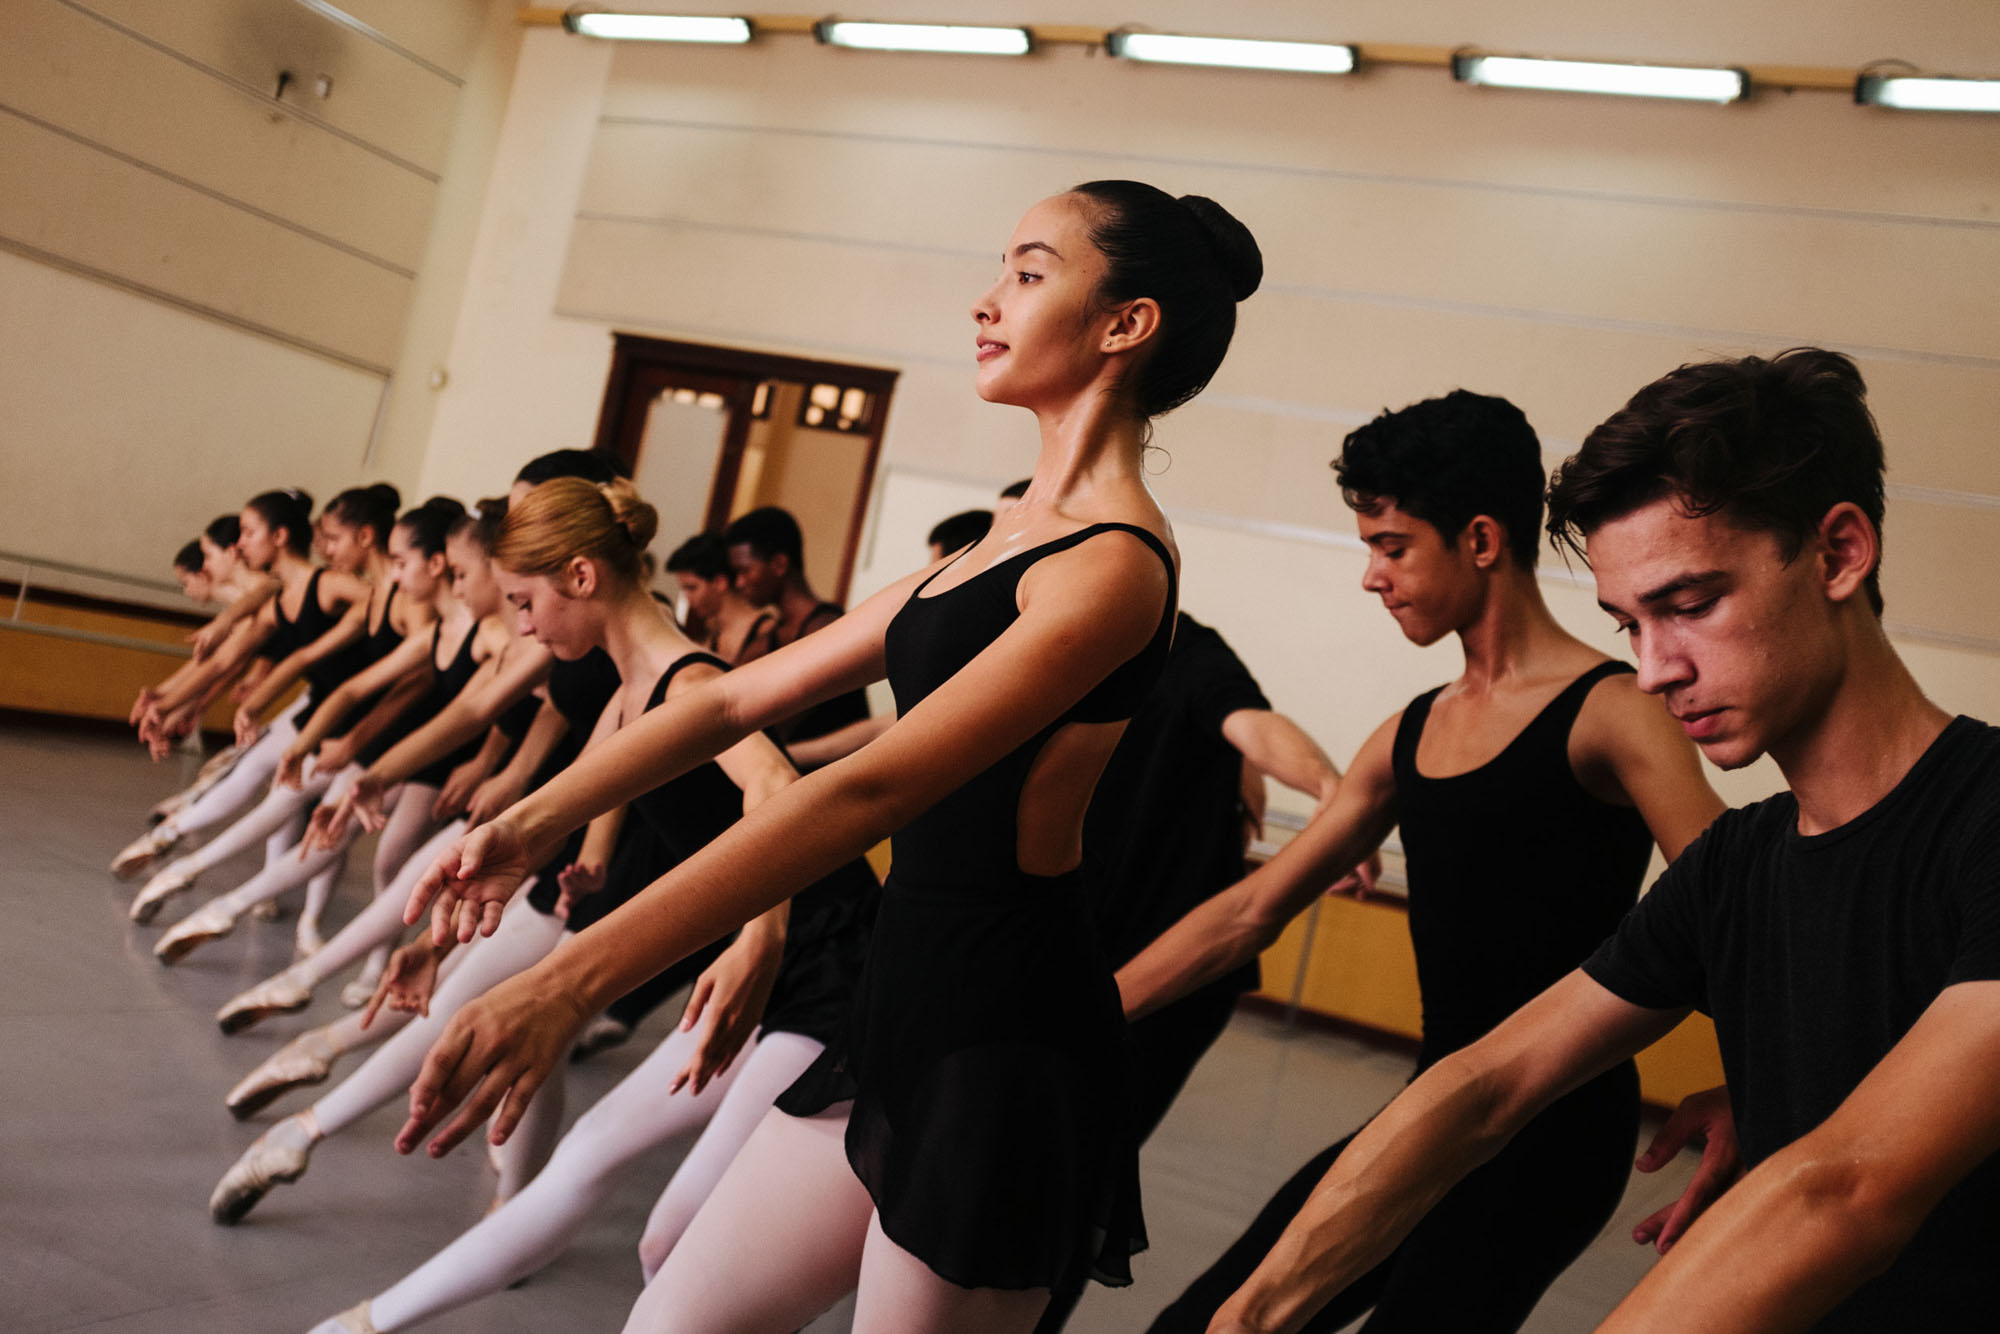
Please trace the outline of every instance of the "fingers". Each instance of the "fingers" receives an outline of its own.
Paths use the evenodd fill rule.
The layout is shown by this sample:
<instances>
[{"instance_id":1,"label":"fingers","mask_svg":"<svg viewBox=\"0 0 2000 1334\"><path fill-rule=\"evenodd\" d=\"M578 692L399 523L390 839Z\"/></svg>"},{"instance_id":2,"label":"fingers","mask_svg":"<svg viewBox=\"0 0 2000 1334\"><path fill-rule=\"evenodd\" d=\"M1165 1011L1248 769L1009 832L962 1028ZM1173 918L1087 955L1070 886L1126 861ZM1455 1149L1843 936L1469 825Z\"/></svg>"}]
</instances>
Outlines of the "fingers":
<instances>
[{"instance_id":1,"label":"fingers","mask_svg":"<svg viewBox=\"0 0 2000 1334\"><path fill-rule=\"evenodd\" d=\"M453 853L448 853L423 874L412 888L403 916L404 925L415 925L438 897L445 892L449 873L448 868L453 859Z\"/></svg>"},{"instance_id":2,"label":"fingers","mask_svg":"<svg viewBox=\"0 0 2000 1334\"><path fill-rule=\"evenodd\" d=\"M1687 1113L1687 1106L1684 1102L1667 1120L1634 1164L1638 1171L1652 1172L1673 1159L1690 1141L1698 1125L1696 1118Z\"/></svg>"},{"instance_id":3,"label":"fingers","mask_svg":"<svg viewBox=\"0 0 2000 1334\"><path fill-rule=\"evenodd\" d=\"M506 1142L525 1114L532 1099L546 1078L548 1071L529 1066L512 1080L499 1114L491 1130L490 1142L497 1146Z\"/></svg>"},{"instance_id":4,"label":"fingers","mask_svg":"<svg viewBox=\"0 0 2000 1334\"><path fill-rule=\"evenodd\" d=\"M479 934L491 937L499 925L505 904L489 902L483 905L480 913ZM466 939L471 940L469 935Z\"/></svg>"},{"instance_id":5,"label":"fingers","mask_svg":"<svg viewBox=\"0 0 2000 1334\"><path fill-rule=\"evenodd\" d=\"M461 1100L478 1076L467 1077L473 1031L462 1010L431 1047L410 1090L408 1121L396 1137L395 1146L399 1153L408 1154L444 1113Z\"/></svg>"},{"instance_id":6,"label":"fingers","mask_svg":"<svg viewBox=\"0 0 2000 1334\"><path fill-rule=\"evenodd\" d=\"M1676 1205L1670 1204L1663 1207L1642 1221L1633 1230L1633 1240L1642 1246L1652 1243L1661 1236L1669 1215L1674 1209Z\"/></svg>"},{"instance_id":7,"label":"fingers","mask_svg":"<svg viewBox=\"0 0 2000 1334\"><path fill-rule=\"evenodd\" d=\"M370 1026L387 998L390 990L390 975L386 972L379 981L376 989L363 1011L360 1023L361 1028L365 1030Z\"/></svg>"},{"instance_id":8,"label":"fingers","mask_svg":"<svg viewBox=\"0 0 2000 1334\"><path fill-rule=\"evenodd\" d=\"M692 1031L715 989L715 983L705 972L696 982L679 1026L682 1032Z\"/></svg>"}]
</instances>

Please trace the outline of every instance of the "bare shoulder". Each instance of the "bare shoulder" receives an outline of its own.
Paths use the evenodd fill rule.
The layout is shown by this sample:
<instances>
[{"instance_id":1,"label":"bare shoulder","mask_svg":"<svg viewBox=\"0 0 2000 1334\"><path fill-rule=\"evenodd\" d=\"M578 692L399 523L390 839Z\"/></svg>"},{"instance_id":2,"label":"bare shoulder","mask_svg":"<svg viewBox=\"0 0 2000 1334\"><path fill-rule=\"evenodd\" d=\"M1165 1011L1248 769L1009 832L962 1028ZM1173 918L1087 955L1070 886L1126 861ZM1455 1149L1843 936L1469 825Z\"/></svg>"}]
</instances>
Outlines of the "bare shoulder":
<instances>
[{"instance_id":1,"label":"bare shoulder","mask_svg":"<svg viewBox=\"0 0 2000 1334\"><path fill-rule=\"evenodd\" d=\"M723 675L723 669L710 662L697 661L688 664L676 671L669 683L666 698L676 698L711 682Z\"/></svg>"},{"instance_id":2,"label":"bare shoulder","mask_svg":"<svg viewBox=\"0 0 2000 1334\"><path fill-rule=\"evenodd\" d=\"M1660 744L1662 738L1671 739L1680 746L1688 745L1661 700L1640 690L1635 673L1621 672L1609 675L1595 683L1586 696L1572 731L1572 752L1607 759L1636 747L1648 747Z\"/></svg>"}]
</instances>

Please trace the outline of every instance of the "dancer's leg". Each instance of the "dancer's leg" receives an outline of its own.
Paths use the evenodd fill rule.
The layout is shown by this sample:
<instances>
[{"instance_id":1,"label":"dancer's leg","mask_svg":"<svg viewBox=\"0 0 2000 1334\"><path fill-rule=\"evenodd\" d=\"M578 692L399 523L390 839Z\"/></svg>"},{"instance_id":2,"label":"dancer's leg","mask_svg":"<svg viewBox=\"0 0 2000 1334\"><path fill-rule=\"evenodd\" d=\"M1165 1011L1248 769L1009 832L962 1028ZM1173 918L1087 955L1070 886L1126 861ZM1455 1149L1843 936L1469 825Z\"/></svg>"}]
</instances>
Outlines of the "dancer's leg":
<instances>
[{"instance_id":1,"label":"dancer's leg","mask_svg":"<svg viewBox=\"0 0 2000 1334\"><path fill-rule=\"evenodd\" d=\"M404 867L433 836L438 826L431 813L438 789L428 784L404 783L392 792L390 813L379 839L371 868L375 899L379 900L392 889ZM363 974L370 993L387 959L387 945L377 941ZM309 891L307 906L300 921L302 934L309 919L316 929L321 915Z\"/></svg>"},{"instance_id":2,"label":"dancer's leg","mask_svg":"<svg viewBox=\"0 0 2000 1334\"><path fill-rule=\"evenodd\" d=\"M941 1278L924 1263L885 1237L877 1216L870 1217L852 1328L855 1334L1010 1334L1032 1330L1049 1298L1048 1289L1014 1290L960 1287Z\"/></svg>"},{"instance_id":3,"label":"dancer's leg","mask_svg":"<svg viewBox=\"0 0 2000 1334\"><path fill-rule=\"evenodd\" d=\"M312 1109L321 1135L331 1135L410 1088L432 1043L459 1007L495 984L526 969L547 955L561 937L562 923L517 899L492 937L480 941L464 953L463 962L440 982L427 1016L410 1023L338 1087L318 1101Z\"/></svg>"},{"instance_id":4,"label":"dancer's leg","mask_svg":"<svg viewBox=\"0 0 2000 1334\"><path fill-rule=\"evenodd\" d=\"M259 804L207 845L170 863L161 874L179 873L196 876L290 827L330 785L331 777L308 773L302 791L279 786L270 786ZM287 843L296 843L295 835Z\"/></svg>"},{"instance_id":5,"label":"dancer's leg","mask_svg":"<svg viewBox=\"0 0 2000 1334\"><path fill-rule=\"evenodd\" d=\"M822 1043L802 1035L782 1032L764 1035L722 1075L713 1080L700 1097L713 1107L713 1114L701 1136L682 1161L651 1212L639 1248L643 1276L650 1283L694 1217L775 1101L821 1053ZM719 1086L725 1086L718 1103L714 1101ZM682 1050L692 1050L691 1038Z\"/></svg>"},{"instance_id":6,"label":"dancer's leg","mask_svg":"<svg viewBox=\"0 0 2000 1334\"><path fill-rule=\"evenodd\" d=\"M512 1133L504 1144L490 1149L491 1160L498 1173L494 1198L496 1205L504 1205L535 1179L549 1161L558 1143L566 1100L566 1059L559 1061L537 1091Z\"/></svg>"},{"instance_id":7,"label":"dancer's leg","mask_svg":"<svg viewBox=\"0 0 2000 1334\"><path fill-rule=\"evenodd\" d=\"M697 1131L724 1100L730 1074L713 1082L698 1096L667 1091L697 1046L696 1035L675 1031L643 1062L576 1122L554 1153L546 1168L514 1198L368 1304L373 1325L384 1334L405 1328L510 1285L554 1260L578 1233L590 1213L628 1173L635 1161L664 1143Z\"/></svg>"},{"instance_id":8,"label":"dancer's leg","mask_svg":"<svg viewBox=\"0 0 2000 1334\"><path fill-rule=\"evenodd\" d=\"M289 712L272 724L237 760L228 773L162 824L161 829L181 838L196 834L228 821L267 790L285 749L297 735Z\"/></svg>"},{"instance_id":9,"label":"dancer's leg","mask_svg":"<svg viewBox=\"0 0 2000 1334\"><path fill-rule=\"evenodd\" d=\"M624 1329L627 1334L780 1334L801 1328L857 1284L873 1202L847 1163L843 1144L847 1108L809 1118L795 1118L774 1110L767 1113L634 1307Z\"/></svg>"},{"instance_id":10,"label":"dancer's leg","mask_svg":"<svg viewBox=\"0 0 2000 1334\"><path fill-rule=\"evenodd\" d=\"M391 945L401 932L409 892L419 878L467 828L462 818L440 829L405 860L385 888L317 954L286 971L310 990L353 964L373 950Z\"/></svg>"}]
</instances>

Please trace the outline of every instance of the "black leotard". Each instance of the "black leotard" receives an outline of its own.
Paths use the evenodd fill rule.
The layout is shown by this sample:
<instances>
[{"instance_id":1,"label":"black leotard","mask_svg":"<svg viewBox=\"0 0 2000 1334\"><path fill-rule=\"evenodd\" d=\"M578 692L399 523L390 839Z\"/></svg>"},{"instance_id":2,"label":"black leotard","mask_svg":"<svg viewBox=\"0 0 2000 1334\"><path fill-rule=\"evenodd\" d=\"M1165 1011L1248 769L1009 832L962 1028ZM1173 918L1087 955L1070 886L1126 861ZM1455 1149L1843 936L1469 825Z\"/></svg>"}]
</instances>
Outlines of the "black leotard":
<instances>
[{"instance_id":1,"label":"black leotard","mask_svg":"<svg viewBox=\"0 0 2000 1334\"><path fill-rule=\"evenodd\" d=\"M792 896L783 956L762 1023L764 1031L790 1031L829 1042L844 1025L865 957L879 896L877 880L865 862L856 859ZM743 812L742 792L712 760L632 800L630 811L648 823L676 861L693 854L731 826ZM705 665L726 671L729 664L706 652L683 655L664 671L647 700L648 711L663 702L675 676L688 666Z\"/></svg>"},{"instance_id":2,"label":"black leotard","mask_svg":"<svg viewBox=\"0 0 2000 1334\"><path fill-rule=\"evenodd\" d=\"M1146 1244L1139 1207L1136 1144L1125 1115L1125 1023L1111 971L1096 937L1080 871L1041 877L1018 869L1016 815L1029 774L1045 743L1066 723L1124 721L1157 677L1169 646L1175 613L1174 566L1161 540L1141 528L1100 523L1006 559L932 598L920 587L891 622L885 644L887 672L904 715L981 653L1018 618L1017 584L1034 562L1108 531L1130 532L1156 551L1169 570L1169 591L1152 641L1035 737L938 802L894 836L895 856L850 1028L777 1103L791 1115L810 1115L852 1098L846 1140L848 1159L873 1198L886 1236L959 1286L1019 1289L1051 1286L1082 1255L1101 1282L1129 1283L1128 1257Z\"/></svg>"},{"instance_id":3,"label":"black leotard","mask_svg":"<svg viewBox=\"0 0 2000 1334\"><path fill-rule=\"evenodd\" d=\"M818 738L870 716L866 692L857 688L821 702L769 729L780 745ZM844 614L844 609L836 603L820 602L801 620L799 633L788 640L780 641L781 620L774 617L765 635L769 651L803 638L817 622L829 624ZM748 646L754 636L754 632L745 636L744 647Z\"/></svg>"},{"instance_id":4,"label":"black leotard","mask_svg":"<svg viewBox=\"0 0 2000 1334\"><path fill-rule=\"evenodd\" d=\"M480 665L473 655L479 627L476 621L468 630L451 662L437 671L427 694L404 714L392 730L407 736L432 720L459 695L477 672ZM442 786L456 768L478 754L485 740L483 733L471 738L449 754L433 761L411 777L410 782L436 787ZM436 647L434 642L432 658L435 666Z\"/></svg>"},{"instance_id":5,"label":"black leotard","mask_svg":"<svg viewBox=\"0 0 2000 1334\"><path fill-rule=\"evenodd\" d=\"M310 645L339 622L320 607L319 584L323 570L315 568L310 574L298 614L292 617L285 612L282 590L271 602L276 628L259 649L257 653L275 666L297 651ZM324 698L356 669L341 660L347 656L344 650L306 669L302 675L307 684L305 704L293 718L294 725L303 728ZM342 671L338 677L330 674L337 667Z\"/></svg>"}]
</instances>

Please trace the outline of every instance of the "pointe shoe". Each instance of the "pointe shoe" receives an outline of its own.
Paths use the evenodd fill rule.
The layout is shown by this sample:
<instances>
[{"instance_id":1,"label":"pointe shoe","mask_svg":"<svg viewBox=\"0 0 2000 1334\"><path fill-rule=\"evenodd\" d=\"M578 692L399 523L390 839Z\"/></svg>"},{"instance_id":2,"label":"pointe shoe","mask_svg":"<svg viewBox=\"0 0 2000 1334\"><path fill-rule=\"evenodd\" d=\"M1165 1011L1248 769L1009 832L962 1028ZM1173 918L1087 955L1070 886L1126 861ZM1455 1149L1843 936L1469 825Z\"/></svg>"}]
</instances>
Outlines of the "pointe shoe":
<instances>
[{"instance_id":1,"label":"pointe shoe","mask_svg":"<svg viewBox=\"0 0 2000 1334\"><path fill-rule=\"evenodd\" d=\"M303 1132L289 1130L298 1118L289 1118L261 1136L222 1177L210 1198L209 1207L213 1221L227 1225L237 1223L276 1184L294 1182L302 1176L309 1165L311 1150L286 1141L290 1135Z\"/></svg>"},{"instance_id":2,"label":"pointe shoe","mask_svg":"<svg viewBox=\"0 0 2000 1334\"><path fill-rule=\"evenodd\" d=\"M383 968L379 966L367 966L353 979L344 985L339 995L340 1003L347 1009L354 1010L364 1008L372 999L382 976Z\"/></svg>"},{"instance_id":3,"label":"pointe shoe","mask_svg":"<svg viewBox=\"0 0 2000 1334\"><path fill-rule=\"evenodd\" d=\"M365 1301L356 1306L315 1326L308 1334L379 1334L372 1322L369 1302Z\"/></svg>"},{"instance_id":4,"label":"pointe shoe","mask_svg":"<svg viewBox=\"0 0 2000 1334\"><path fill-rule=\"evenodd\" d=\"M229 935L235 924L235 916L218 903L211 902L171 928L155 945L154 954L163 965L176 964L201 944Z\"/></svg>"},{"instance_id":5,"label":"pointe shoe","mask_svg":"<svg viewBox=\"0 0 2000 1334\"><path fill-rule=\"evenodd\" d=\"M297 979L288 969L241 993L228 1002L217 1012L216 1019L221 1030L226 1036L240 1032L273 1015L298 1011L307 1007L312 999L312 990Z\"/></svg>"},{"instance_id":6,"label":"pointe shoe","mask_svg":"<svg viewBox=\"0 0 2000 1334\"><path fill-rule=\"evenodd\" d=\"M155 827L122 849L110 863L111 873L120 878L129 878L139 873L173 848L180 842L181 836L168 821Z\"/></svg>"},{"instance_id":7,"label":"pointe shoe","mask_svg":"<svg viewBox=\"0 0 2000 1334\"><path fill-rule=\"evenodd\" d=\"M315 1326L308 1334L379 1334L371 1319L370 1303L365 1301L356 1306Z\"/></svg>"},{"instance_id":8,"label":"pointe shoe","mask_svg":"<svg viewBox=\"0 0 2000 1334\"><path fill-rule=\"evenodd\" d=\"M262 922L273 922L279 920L281 913L281 907L277 899L267 899L256 904L249 911L249 915L255 920Z\"/></svg>"},{"instance_id":9,"label":"pointe shoe","mask_svg":"<svg viewBox=\"0 0 2000 1334\"><path fill-rule=\"evenodd\" d=\"M151 922L167 900L192 888L196 881L196 874L170 867L152 877L135 897L128 910L128 916L134 923L145 924Z\"/></svg>"},{"instance_id":10,"label":"pointe shoe","mask_svg":"<svg viewBox=\"0 0 2000 1334\"><path fill-rule=\"evenodd\" d=\"M246 1119L288 1092L323 1082L330 1073L337 1054L319 1030L313 1030L299 1036L271 1055L232 1089L225 1097L225 1106L237 1120Z\"/></svg>"},{"instance_id":11,"label":"pointe shoe","mask_svg":"<svg viewBox=\"0 0 2000 1334\"><path fill-rule=\"evenodd\" d=\"M573 1045L570 1055L571 1062L580 1062L600 1052L622 1044L630 1037L632 1030L630 1025L608 1015L601 1014L583 1028Z\"/></svg>"}]
</instances>

